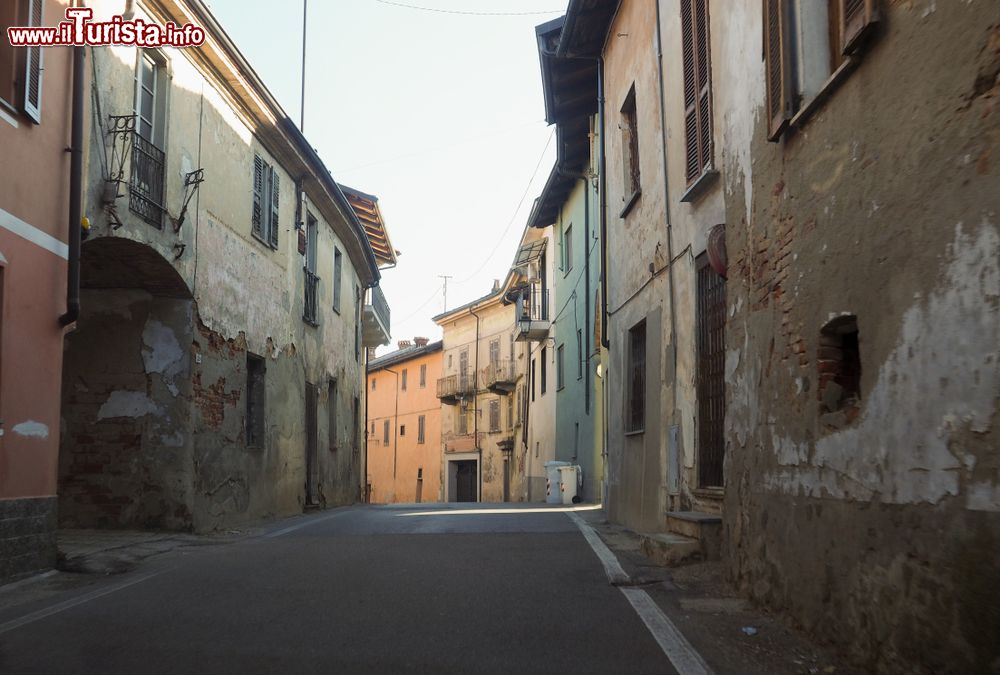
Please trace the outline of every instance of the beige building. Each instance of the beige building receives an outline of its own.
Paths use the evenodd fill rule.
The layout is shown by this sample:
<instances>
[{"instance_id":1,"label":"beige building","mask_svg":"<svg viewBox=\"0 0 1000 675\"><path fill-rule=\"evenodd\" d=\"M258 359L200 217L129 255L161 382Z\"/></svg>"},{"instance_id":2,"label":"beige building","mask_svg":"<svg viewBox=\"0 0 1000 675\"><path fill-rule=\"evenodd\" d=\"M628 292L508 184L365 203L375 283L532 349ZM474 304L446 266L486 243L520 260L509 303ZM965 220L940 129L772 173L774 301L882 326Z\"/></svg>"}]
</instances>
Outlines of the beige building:
<instances>
[{"instance_id":1,"label":"beige building","mask_svg":"<svg viewBox=\"0 0 1000 675\"><path fill-rule=\"evenodd\" d=\"M82 308L77 330L66 339L59 477L59 519L66 525L206 530L327 505L351 503L362 495L365 346L388 342L388 309L378 289L379 267L395 263L391 247L376 257L366 227L309 143L267 90L200 0L152 0L127 6L146 19L204 26L209 37L202 47L186 49L95 48L89 53L94 80L83 210L94 226L82 248ZM90 1L98 21L127 10L124 0Z\"/></svg>"}]
</instances>

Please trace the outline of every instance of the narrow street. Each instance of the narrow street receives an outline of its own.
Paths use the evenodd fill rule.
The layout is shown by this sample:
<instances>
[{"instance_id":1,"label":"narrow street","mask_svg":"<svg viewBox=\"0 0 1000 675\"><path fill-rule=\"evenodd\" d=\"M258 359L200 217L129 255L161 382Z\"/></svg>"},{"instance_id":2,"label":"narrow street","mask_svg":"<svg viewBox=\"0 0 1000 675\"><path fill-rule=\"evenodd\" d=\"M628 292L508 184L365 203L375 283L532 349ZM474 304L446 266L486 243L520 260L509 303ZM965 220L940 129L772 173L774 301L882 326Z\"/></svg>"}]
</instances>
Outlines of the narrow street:
<instances>
[{"instance_id":1,"label":"narrow street","mask_svg":"<svg viewBox=\"0 0 1000 675\"><path fill-rule=\"evenodd\" d=\"M174 551L152 559L128 574L105 577L89 576L90 585L11 607L0 597L0 671L13 673L106 672L574 672L674 673L674 669L623 593L609 583L601 563L566 512L478 505L468 509L425 504L418 507L355 507L284 521L257 536L234 543Z\"/></svg>"}]
</instances>

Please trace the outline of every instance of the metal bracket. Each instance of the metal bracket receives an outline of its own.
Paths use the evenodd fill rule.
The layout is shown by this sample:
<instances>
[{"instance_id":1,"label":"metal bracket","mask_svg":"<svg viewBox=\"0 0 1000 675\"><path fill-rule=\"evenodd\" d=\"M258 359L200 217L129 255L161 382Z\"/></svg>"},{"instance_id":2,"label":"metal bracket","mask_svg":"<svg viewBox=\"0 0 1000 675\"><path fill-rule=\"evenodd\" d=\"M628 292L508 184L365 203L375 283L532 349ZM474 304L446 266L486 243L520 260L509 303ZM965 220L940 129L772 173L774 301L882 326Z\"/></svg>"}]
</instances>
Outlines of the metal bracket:
<instances>
[{"instance_id":1,"label":"metal bracket","mask_svg":"<svg viewBox=\"0 0 1000 675\"><path fill-rule=\"evenodd\" d=\"M107 181L120 184L125 182L125 165L129 156L130 140L135 131L136 114L116 116L109 115L109 129L108 134L111 140L111 154L108 166L109 175L107 177ZM121 195L116 194L115 199Z\"/></svg>"},{"instance_id":2,"label":"metal bracket","mask_svg":"<svg viewBox=\"0 0 1000 675\"><path fill-rule=\"evenodd\" d=\"M174 226L175 233L179 231L183 224L186 216L187 209L195 193L197 192L200 185L204 180L204 169L200 168L186 174L184 181L184 199L180 214Z\"/></svg>"}]
</instances>

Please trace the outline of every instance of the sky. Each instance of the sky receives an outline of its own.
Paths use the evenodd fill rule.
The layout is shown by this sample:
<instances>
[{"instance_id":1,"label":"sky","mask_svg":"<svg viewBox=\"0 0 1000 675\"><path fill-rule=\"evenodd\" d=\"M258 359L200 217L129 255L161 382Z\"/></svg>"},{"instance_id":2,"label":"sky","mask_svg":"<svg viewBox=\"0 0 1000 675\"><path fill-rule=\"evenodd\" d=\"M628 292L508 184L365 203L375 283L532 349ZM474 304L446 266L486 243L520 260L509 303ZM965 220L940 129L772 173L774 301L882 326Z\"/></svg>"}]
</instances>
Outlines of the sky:
<instances>
[{"instance_id":1,"label":"sky","mask_svg":"<svg viewBox=\"0 0 1000 675\"><path fill-rule=\"evenodd\" d=\"M430 318L444 310L441 275L449 275L446 304L450 309L489 293L494 279L503 278L508 271L533 202L540 193L556 157L552 129L545 122L534 27L565 12L565 0L398 0L424 9L409 8L389 0L312 0L308 5L304 132L338 182L377 196L394 247L401 253L397 267L383 272L381 285L391 307L392 343L378 353L395 349L396 341L421 336L438 339L441 331ZM302 0L208 0L207 4L292 119L300 119L302 33ZM491 12L531 14L495 16Z\"/></svg>"}]
</instances>

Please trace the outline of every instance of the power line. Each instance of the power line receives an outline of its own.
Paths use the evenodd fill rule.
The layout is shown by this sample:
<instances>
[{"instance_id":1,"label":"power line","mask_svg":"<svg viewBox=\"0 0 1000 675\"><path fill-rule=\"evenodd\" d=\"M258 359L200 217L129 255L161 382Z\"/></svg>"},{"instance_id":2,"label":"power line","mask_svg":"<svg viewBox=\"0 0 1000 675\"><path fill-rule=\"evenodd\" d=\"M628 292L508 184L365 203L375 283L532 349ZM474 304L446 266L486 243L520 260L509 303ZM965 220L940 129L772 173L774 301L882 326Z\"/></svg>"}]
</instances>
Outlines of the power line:
<instances>
[{"instance_id":1,"label":"power line","mask_svg":"<svg viewBox=\"0 0 1000 675\"><path fill-rule=\"evenodd\" d=\"M406 321L414 317L432 301L436 298L441 289L436 287L433 294L410 314L403 318L397 320L401 323Z\"/></svg>"},{"instance_id":2,"label":"power line","mask_svg":"<svg viewBox=\"0 0 1000 675\"><path fill-rule=\"evenodd\" d=\"M456 15L477 16L522 16L552 14L561 14L565 10L548 10L516 12L482 12L459 10L453 10L420 6L401 3L388 0L374 0L381 4L415 10Z\"/></svg>"},{"instance_id":3,"label":"power line","mask_svg":"<svg viewBox=\"0 0 1000 675\"><path fill-rule=\"evenodd\" d=\"M456 283L463 284L472 279L482 271L499 249L516 218L532 185L550 144L555 132L555 126L551 132L535 167L515 210L497 243L482 264L468 277Z\"/></svg>"}]
</instances>

